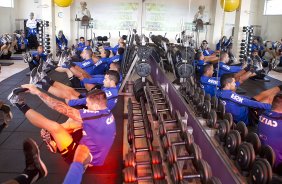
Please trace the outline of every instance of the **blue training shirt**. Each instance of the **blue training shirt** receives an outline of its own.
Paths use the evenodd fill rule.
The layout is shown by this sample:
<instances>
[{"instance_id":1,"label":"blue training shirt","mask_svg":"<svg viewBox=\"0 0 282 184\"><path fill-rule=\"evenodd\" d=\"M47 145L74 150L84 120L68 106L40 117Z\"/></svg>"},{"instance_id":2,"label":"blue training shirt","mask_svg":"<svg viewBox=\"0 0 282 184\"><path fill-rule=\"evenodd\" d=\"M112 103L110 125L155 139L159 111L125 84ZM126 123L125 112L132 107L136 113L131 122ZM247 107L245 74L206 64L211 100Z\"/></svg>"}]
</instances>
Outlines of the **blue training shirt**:
<instances>
[{"instance_id":1,"label":"blue training shirt","mask_svg":"<svg viewBox=\"0 0 282 184\"><path fill-rule=\"evenodd\" d=\"M85 60L81 62L74 62L75 64L84 70L90 75L94 74L93 73L93 69L94 63L92 59L87 59L89 60Z\"/></svg>"},{"instance_id":2,"label":"blue training shirt","mask_svg":"<svg viewBox=\"0 0 282 184\"><path fill-rule=\"evenodd\" d=\"M255 108L268 110L271 109L271 105L266 103L262 103L237 94L234 92L230 90L219 90L217 94L218 94L218 97L222 100L225 105L226 111L227 113L231 113L233 116L234 122L236 123L240 121L243 121L247 126L249 123L249 117L248 119L249 111L249 107Z\"/></svg>"},{"instance_id":3,"label":"blue training shirt","mask_svg":"<svg viewBox=\"0 0 282 184\"><path fill-rule=\"evenodd\" d=\"M282 149L281 145L282 131L282 121L282 113L280 113L272 111L266 111L259 117L258 132L262 144L266 144L272 147L276 155L275 166L277 166L282 163Z\"/></svg>"},{"instance_id":4,"label":"blue training shirt","mask_svg":"<svg viewBox=\"0 0 282 184\"><path fill-rule=\"evenodd\" d=\"M240 66L230 66L225 64L224 62L220 61L219 64L219 76L220 78L223 74L236 73L242 70L242 67Z\"/></svg>"},{"instance_id":5,"label":"blue training shirt","mask_svg":"<svg viewBox=\"0 0 282 184\"><path fill-rule=\"evenodd\" d=\"M115 88L108 88L102 87L101 90L102 90L106 93L107 101L107 105L108 109L112 110L116 105L117 104L118 96L118 88L114 87ZM68 105L74 107L72 106L86 105L86 97L78 99L75 99L69 100Z\"/></svg>"},{"instance_id":6,"label":"blue training shirt","mask_svg":"<svg viewBox=\"0 0 282 184\"><path fill-rule=\"evenodd\" d=\"M214 51L209 49L205 49L204 51L203 49L203 55L206 56L211 56L214 52Z\"/></svg>"},{"instance_id":7,"label":"blue training shirt","mask_svg":"<svg viewBox=\"0 0 282 184\"><path fill-rule=\"evenodd\" d=\"M37 51L32 53L32 57L37 57L38 55L40 60L40 58L44 61L48 60L47 59L47 55L44 53L39 54ZM39 60L37 61L33 59L33 63L37 65Z\"/></svg>"},{"instance_id":8,"label":"blue training shirt","mask_svg":"<svg viewBox=\"0 0 282 184\"><path fill-rule=\"evenodd\" d=\"M119 46L119 44L118 44L113 47L104 47L105 50L111 50L115 55L117 53Z\"/></svg>"},{"instance_id":9,"label":"blue training shirt","mask_svg":"<svg viewBox=\"0 0 282 184\"><path fill-rule=\"evenodd\" d=\"M206 91L204 92L211 95L211 96L215 96L217 90L221 87L220 82L220 78L218 78L218 81L216 77L209 77L202 75L200 79L201 87L202 88ZM236 82L236 87L240 86L240 82Z\"/></svg>"},{"instance_id":10,"label":"blue training shirt","mask_svg":"<svg viewBox=\"0 0 282 184\"><path fill-rule=\"evenodd\" d=\"M83 121L82 125L83 131L83 136L80 141L80 144L85 145L89 148L91 154L92 154L93 158L91 162L92 166L99 166L103 165L106 158L114 141L116 133L116 128L115 119L113 115L110 110L107 107L106 109L97 111L92 111L84 109L80 110L79 109L80 115Z\"/></svg>"}]
</instances>

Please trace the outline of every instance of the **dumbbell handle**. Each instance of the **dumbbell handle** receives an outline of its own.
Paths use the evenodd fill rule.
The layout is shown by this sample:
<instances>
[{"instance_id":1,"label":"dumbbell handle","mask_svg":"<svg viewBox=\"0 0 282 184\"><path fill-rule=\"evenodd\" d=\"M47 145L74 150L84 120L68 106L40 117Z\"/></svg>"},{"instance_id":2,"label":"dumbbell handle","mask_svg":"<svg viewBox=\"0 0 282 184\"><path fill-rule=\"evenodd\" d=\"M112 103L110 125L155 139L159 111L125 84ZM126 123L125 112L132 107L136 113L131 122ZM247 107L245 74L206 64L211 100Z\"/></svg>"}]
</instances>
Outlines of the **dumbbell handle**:
<instances>
[{"instance_id":1,"label":"dumbbell handle","mask_svg":"<svg viewBox=\"0 0 282 184\"><path fill-rule=\"evenodd\" d=\"M135 152L140 152L149 151L149 148L145 147L147 148L135 148Z\"/></svg>"},{"instance_id":2,"label":"dumbbell handle","mask_svg":"<svg viewBox=\"0 0 282 184\"><path fill-rule=\"evenodd\" d=\"M169 111L171 110L167 108L165 109L157 109L157 112L164 112Z\"/></svg>"},{"instance_id":3,"label":"dumbbell handle","mask_svg":"<svg viewBox=\"0 0 282 184\"><path fill-rule=\"evenodd\" d=\"M168 130L165 131L170 134L173 133L181 133L181 129L179 128L176 129Z\"/></svg>"},{"instance_id":4,"label":"dumbbell handle","mask_svg":"<svg viewBox=\"0 0 282 184\"><path fill-rule=\"evenodd\" d=\"M183 175L183 179L190 179L197 178L201 178L200 174L193 174L191 175Z\"/></svg>"},{"instance_id":5,"label":"dumbbell handle","mask_svg":"<svg viewBox=\"0 0 282 184\"><path fill-rule=\"evenodd\" d=\"M161 121L162 124L171 123L176 123L178 121L175 119L171 120L167 120Z\"/></svg>"},{"instance_id":6,"label":"dumbbell handle","mask_svg":"<svg viewBox=\"0 0 282 184\"><path fill-rule=\"evenodd\" d=\"M175 146L184 145L187 143L184 141L180 141L182 142L173 142L172 141L171 146Z\"/></svg>"},{"instance_id":7,"label":"dumbbell handle","mask_svg":"<svg viewBox=\"0 0 282 184\"><path fill-rule=\"evenodd\" d=\"M153 96L162 95L164 93L158 92L156 93L150 94Z\"/></svg>"},{"instance_id":8,"label":"dumbbell handle","mask_svg":"<svg viewBox=\"0 0 282 184\"><path fill-rule=\"evenodd\" d=\"M165 105L167 103L165 102L156 102L153 104L160 105Z\"/></svg>"},{"instance_id":9,"label":"dumbbell handle","mask_svg":"<svg viewBox=\"0 0 282 184\"><path fill-rule=\"evenodd\" d=\"M139 127L135 127L132 129L137 130L142 130L146 127L142 126L137 126Z\"/></svg>"},{"instance_id":10,"label":"dumbbell handle","mask_svg":"<svg viewBox=\"0 0 282 184\"><path fill-rule=\"evenodd\" d=\"M159 101L167 100L163 97L159 97L161 98L159 98L154 99L153 97L154 102Z\"/></svg>"},{"instance_id":11,"label":"dumbbell handle","mask_svg":"<svg viewBox=\"0 0 282 184\"><path fill-rule=\"evenodd\" d=\"M186 160L194 159L196 157L192 156L177 156L177 161Z\"/></svg>"}]
</instances>

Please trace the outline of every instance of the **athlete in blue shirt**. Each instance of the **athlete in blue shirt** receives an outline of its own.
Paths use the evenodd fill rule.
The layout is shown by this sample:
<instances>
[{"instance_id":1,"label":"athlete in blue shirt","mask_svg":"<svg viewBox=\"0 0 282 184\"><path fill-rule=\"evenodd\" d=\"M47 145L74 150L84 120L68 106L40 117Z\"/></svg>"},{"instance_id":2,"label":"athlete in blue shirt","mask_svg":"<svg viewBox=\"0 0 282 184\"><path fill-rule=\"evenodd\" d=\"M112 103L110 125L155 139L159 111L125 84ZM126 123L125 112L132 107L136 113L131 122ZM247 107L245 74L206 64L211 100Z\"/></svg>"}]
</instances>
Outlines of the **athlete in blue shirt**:
<instances>
[{"instance_id":1,"label":"athlete in blue shirt","mask_svg":"<svg viewBox=\"0 0 282 184\"><path fill-rule=\"evenodd\" d=\"M90 90L91 89L97 85L103 85L104 80L105 76L106 75L95 75L89 76L84 74L86 73L82 74L81 75L79 78L83 83L86 89ZM117 85L117 86L119 90L122 80L122 74L120 73L120 69L120 64L118 63L111 63L110 66L109 70L113 70L118 72L120 75L120 79L118 84Z\"/></svg>"},{"instance_id":2,"label":"athlete in blue shirt","mask_svg":"<svg viewBox=\"0 0 282 184\"><path fill-rule=\"evenodd\" d=\"M10 102L19 108L25 115L30 122L32 124L40 128L45 129L50 132L55 141L59 151L66 161L72 162L74 154L78 146L83 145L87 147L89 151L89 158L88 164L95 166L99 166L103 165L106 158L115 138L116 132L115 118L107 107L107 103L106 94L102 90L96 89L87 94L87 109L78 110L68 106L64 103L53 98L42 92L32 85L28 84L21 87L23 89L15 88L9 97ZM29 107L20 97L22 89L27 90L32 94L36 95L51 108L71 118L74 121L69 121L69 126L75 129L82 128L82 138L79 140L74 140L67 130L60 124L45 117Z\"/></svg>"},{"instance_id":3,"label":"athlete in blue shirt","mask_svg":"<svg viewBox=\"0 0 282 184\"><path fill-rule=\"evenodd\" d=\"M237 73L243 70L244 67L247 67L245 66L232 66L225 64L229 62L229 56L227 52L221 52L220 57L220 59L218 63L219 65L219 70L218 74L220 78L223 74Z\"/></svg>"},{"instance_id":4,"label":"athlete in blue shirt","mask_svg":"<svg viewBox=\"0 0 282 184\"><path fill-rule=\"evenodd\" d=\"M200 48L202 51L205 57L206 56L210 56L216 53L214 52L216 51L211 50L208 46L208 42L205 40L203 40Z\"/></svg>"},{"instance_id":5,"label":"athlete in blue shirt","mask_svg":"<svg viewBox=\"0 0 282 184\"><path fill-rule=\"evenodd\" d=\"M56 36L56 42L57 46L59 49L59 51L64 50L68 47L68 41L63 33L63 32L61 29L58 34L58 36Z\"/></svg>"},{"instance_id":6,"label":"athlete in blue shirt","mask_svg":"<svg viewBox=\"0 0 282 184\"><path fill-rule=\"evenodd\" d=\"M215 96L217 91L220 87L220 78L214 77L212 77L214 72L213 66L212 64L208 64L204 66L204 74L200 77L201 88L203 88L207 94L210 94L211 96ZM254 70L250 70L249 72L249 68L246 68L245 72L240 72L240 76L235 77L236 81L236 88L250 77L254 75L253 74Z\"/></svg>"},{"instance_id":7,"label":"athlete in blue shirt","mask_svg":"<svg viewBox=\"0 0 282 184\"><path fill-rule=\"evenodd\" d=\"M85 94L77 92L76 90L59 82L51 80L48 76L45 76L42 80L37 83L36 86L57 97L60 98L64 99L68 104L72 106L85 105L86 101ZM103 83L103 91L105 91L107 96L108 102L108 108L112 110L115 106L117 102L118 94L118 89L116 85L119 83L119 74L118 72L113 70L109 70L106 74ZM93 85L92 84L92 89L97 86Z\"/></svg>"},{"instance_id":8,"label":"athlete in blue shirt","mask_svg":"<svg viewBox=\"0 0 282 184\"><path fill-rule=\"evenodd\" d=\"M109 50L113 52L114 55L116 55L119 48L124 48L123 45L124 42L125 44L125 41L123 37L120 37L118 41L118 44L113 47L104 47L105 50Z\"/></svg>"},{"instance_id":9,"label":"athlete in blue shirt","mask_svg":"<svg viewBox=\"0 0 282 184\"><path fill-rule=\"evenodd\" d=\"M118 94L118 90L117 85L119 81L119 73L116 71L112 70L108 70L106 73L103 83L103 87L100 89L102 90L106 93L107 99L107 107L111 110L114 108L117 102ZM83 98L67 100L67 104L70 106L79 106L86 105L86 99L85 97Z\"/></svg>"},{"instance_id":10,"label":"athlete in blue shirt","mask_svg":"<svg viewBox=\"0 0 282 184\"><path fill-rule=\"evenodd\" d=\"M241 121L245 122L246 125L250 125L252 119L249 118L249 108L259 109L270 110L271 108L271 104L274 96L281 90L282 86L275 87L268 90L262 92L251 99L245 96L239 95L235 93L236 87L235 79L233 74L226 74L221 77L220 81L221 85L221 90L217 93L219 98L222 100L225 105L226 111L232 114L235 123Z\"/></svg>"},{"instance_id":11,"label":"athlete in blue shirt","mask_svg":"<svg viewBox=\"0 0 282 184\"><path fill-rule=\"evenodd\" d=\"M17 38L17 51L20 52L25 52L27 50L28 44L28 40L25 36L25 33L23 32L22 31L21 36L20 34Z\"/></svg>"},{"instance_id":12,"label":"athlete in blue shirt","mask_svg":"<svg viewBox=\"0 0 282 184\"><path fill-rule=\"evenodd\" d=\"M277 170L278 174L282 175L282 149L281 145L282 133L282 94L277 94L274 98L272 103L272 107L270 111L265 112L259 117L258 132L262 144L268 145L272 147L275 153L276 157L274 168L274 170Z\"/></svg>"},{"instance_id":13,"label":"athlete in blue shirt","mask_svg":"<svg viewBox=\"0 0 282 184\"><path fill-rule=\"evenodd\" d=\"M38 46L37 51L32 53L32 61L30 62L28 62L30 70L31 72L32 70L32 69L38 66L40 62L41 58L44 62L45 60L46 62L47 56L44 52L44 47L42 46Z\"/></svg>"}]
</instances>

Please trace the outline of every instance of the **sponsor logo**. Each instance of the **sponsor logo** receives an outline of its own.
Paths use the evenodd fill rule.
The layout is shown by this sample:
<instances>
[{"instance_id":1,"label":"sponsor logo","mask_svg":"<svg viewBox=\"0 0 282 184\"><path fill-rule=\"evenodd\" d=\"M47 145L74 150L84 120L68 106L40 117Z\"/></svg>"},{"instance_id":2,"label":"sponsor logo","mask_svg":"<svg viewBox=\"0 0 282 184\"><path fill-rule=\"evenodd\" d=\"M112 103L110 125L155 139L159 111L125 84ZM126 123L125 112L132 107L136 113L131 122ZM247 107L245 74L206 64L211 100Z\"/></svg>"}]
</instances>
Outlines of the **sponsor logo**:
<instances>
[{"instance_id":1,"label":"sponsor logo","mask_svg":"<svg viewBox=\"0 0 282 184\"><path fill-rule=\"evenodd\" d=\"M217 85L218 83L218 81L212 79L208 79L208 83L214 84Z\"/></svg>"},{"instance_id":2,"label":"sponsor logo","mask_svg":"<svg viewBox=\"0 0 282 184\"><path fill-rule=\"evenodd\" d=\"M112 96L112 95L111 91L105 91L106 93L106 97L108 97Z\"/></svg>"},{"instance_id":3,"label":"sponsor logo","mask_svg":"<svg viewBox=\"0 0 282 184\"><path fill-rule=\"evenodd\" d=\"M222 67L228 70L230 70L230 67L226 65L222 65Z\"/></svg>"},{"instance_id":4,"label":"sponsor logo","mask_svg":"<svg viewBox=\"0 0 282 184\"><path fill-rule=\"evenodd\" d=\"M233 94L232 93L231 98L238 102L243 103L243 98L235 94Z\"/></svg>"},{"instance_id":5,"label":"sponsor logo","mask_svg":"<svg viewBox=\"0 0 282 184\"><path fill-rule=\"evenodd\" d=\"M261 116L260 115L259 119L261 123L274 127L277 127L278 125L277 121L271 120Z\"/></svg>"},{"instance_id":6,"label":"sponsor logo","mask_svg":"<svg viewBox=\"0 0 282 184\"><path fill-rule=\"evenodd\" d=\"M87 133L83 130L82 132L83 136L87 136Z\"/></svg>"},{"instance_id":7,"label":"sponsor logo","mask_svg":"<svg viewBox=\"0 0 282 184\"><path fill-rule=\"evenodd\" d=\"M106 123L108 125L112 124L114 121L114 116L112 114L111 117L107 118Z\"/></svg>"},{"instance_id":8,"label":"sponsor logo","mask_svg":"<svg viewBox=\"0 0 282 184\"><path fill-rule=\"evenodd\" d=\"M86 62L85 62L82 64L84 67L90 65L91 63L92 62L88 61Z\"/></svg>"}]
</instances>

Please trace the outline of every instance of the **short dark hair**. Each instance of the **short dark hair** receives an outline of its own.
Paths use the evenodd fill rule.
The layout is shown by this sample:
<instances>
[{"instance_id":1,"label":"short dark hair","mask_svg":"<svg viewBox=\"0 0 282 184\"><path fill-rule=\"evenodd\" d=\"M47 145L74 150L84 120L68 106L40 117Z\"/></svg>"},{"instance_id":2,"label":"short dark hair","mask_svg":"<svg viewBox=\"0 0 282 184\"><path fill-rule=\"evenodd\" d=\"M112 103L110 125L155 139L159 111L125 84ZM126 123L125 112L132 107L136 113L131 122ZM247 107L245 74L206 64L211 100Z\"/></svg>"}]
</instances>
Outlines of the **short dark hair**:
<instances>
[{"instance_id":1,"label":"short dark hair","mask_svg":"<svg viewBox=\"0 0 282 184\"><path fill-rule=\"evenodd\" d=\"M195 60L199 60L202 54L203 53L199 50L200 51L197 51L194 57Z\"/></svg>"},{"instance_id":2,"label":"short dark hair","mask_svg":"<svg viewBox=\"0 0 282 184\"><path fill-rule=\"evenodd\" d=\"M110 58L109 57L111 53L110 52L110 50L104 50L106 57L106 58Z\"/></svg>"},{"instance_id":3,"label":"short dark hair","mask_svg":"<svg viewBox=\"0 0 282 184\"><path fill-rule=\"evenodd\" d=\"M113 80L117 86L118 82L119 84L120 77L119 73L117 71L113 70L108 70L107 72L106 70L106 75L109 75L110 80Z\"/></svg>"},{"instance_id":4,"label":"short dark hair","mask_svg":"<svg viewBox=\"0 0 282 184\"><path fill-rule=\"evenodd\" d=\"M233 78L234 78L234 74L223 74L220 79L221 88L223 88L229 83L231 83Z\"/></svg>"},{"instance_id":5,"label":"short dark hair","mask_svg":"<svg viewBox=\"0 0 282 184\"><path fill-rule=\"evenodd\" d=\"M106 107L107 103L107 98L105 92L100 89L94 89L90 91L89 91L86 95L87 98L96 103L101 105L105 105Z\"/></svg>"},{"instance_id":6,"label":"short dark hair","mask_svg":"<svg viewBox=\"0 0 282 184\"><path fill-rule=\"evenodd\" d=\"M117 70L118 73L120 73L120 68L121 70L120 64L118 62L115 62L111 63L111 65L115 65L114 66Z\"/></svg>"},{"instance_id":7,"label":"short dark hair","mask_svg":"<svg viewBox=\"0 0 282 184\"><path fill-rule=\"evenodd\" d=\"M205 66L204 64L203 73L205 73L209 70L210 70L213 65L211 64L206 64Z\"/></svg>"},{"instance_id":8,"label":"short dark hair","mask_svg":"<svg viewBox=\"0 0 282 184\"><path fill-rule=\"evenodd\" d=\"M84 39L85 41L85 38L84 37L80 37L80 39Z\"/></svg>"},{"instance_id":9,"label":"short dark hair","mask_svg":"<svg viewBox=\"0 0 282 184\"><path fill-rule=\"evenodd\" d=\"M280 94L275 95L273 99L272 105L272 109L274 110L280 108L278 107L282 108L282 93L278 93Z\"/></svg>"},{"instance_id":10,"label":"short dark hair","mask_svg":"<svg viewBox=\"0 0 282 184\"><path fill-rule=\"evenodd\" d=\"M224 51L221 51L220 54L220 62L223 58L224 56L225 58L226 53L228 56L228 53Z\"/></svg>"},{"instance_id":11,"label":"short dark hair","mask_svg":"<svg viewBox=\"0 0 282 184\"><path fill-rule=\"evenodd\" d=\"M123 54L125 49L121 47L117 49L119 50L116 52L120 55L122 55Z\"/></svg>"}]
</instances>

